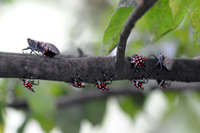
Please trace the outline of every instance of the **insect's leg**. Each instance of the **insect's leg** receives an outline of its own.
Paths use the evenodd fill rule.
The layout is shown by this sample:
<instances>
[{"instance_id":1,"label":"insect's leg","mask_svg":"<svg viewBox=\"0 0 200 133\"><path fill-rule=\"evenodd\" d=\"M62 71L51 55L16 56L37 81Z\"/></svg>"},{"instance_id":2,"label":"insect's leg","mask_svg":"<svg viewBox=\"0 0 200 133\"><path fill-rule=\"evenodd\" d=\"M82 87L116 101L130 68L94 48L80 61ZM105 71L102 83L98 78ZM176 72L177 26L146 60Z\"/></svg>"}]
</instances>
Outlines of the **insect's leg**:
<instances>
[{"instance_id":1,"label":"insect's leg","mask_svg":"<svg viewBox=\"0 0 200 133\"><path fill-rule=\"evenodd\" d=\"M100 84L100 81L94 78L92 78L96 81L92 84L97 85L95 84Z\"/></svg>"},{"instance_id":2,"label":"insect's leg","mask_svg":"<svg viewBox=\"0 0 200 133\"><path fill-rule=\"evenodd\" d=\"M36 84L33 80L31 83L33 85L37 85L38 87L39 83L39 79L37 83Z\"/></svg>"},{"instance_id":3,"label":"insect's leg","mask_svg":"<svg viewBox=\"0 0 200 133\"><path fill-rule=\"evenodd\" d=\"M153 55L149 55L148 58L150 58L152 56L156 58L157 60L158 58L158 57L152 54Z\"/></svg>"},{"instance_id":4,"label":"insect's leg","mask_svg":"<svg viewBox=\"0 0 200 133\"><path fill-rule=\"evenodd\" d=\"M36 51L32 49L31 53L30 54L33 52L38 56L40 56L35 52Z\"/></svg>"},{"instance_id":5,"label":"insect's leg","mask_svg":"<svg viewBox=\"0 0 200 133\"><path fill-rule=\"evenodd\" d=\"M135 63L134 68L136 68L138 63Z\"/></svg>"},{"instance_id":6,"label":"insect's leg","mask_svg":"<svg viewBox=\"0 0 200 133\"><path fill-rule=\"evenodd\" d=\"M43 54L42 52L42 57L45 58L44 52Z\"/></svg>"},{"instance_id":7,"label":"insect's leg","mask_svg":"<svg viewBox=\"0 0 200 133\"><path fill-rule=\"evenodd\" d=\"M151 67L151 70L155 68L158 64L159 63L160 63L159 59L156 64L152 69Z\"/></svg>"},{"instance_id":8,"label":"insect's leg","mask_svg":"<svg viewBox=\"0 0 200 133\"><path fill-rule=\"evenodd\" d=\"M112 84L112 82L113 78L111 76L111 82L109 83L105 83L108 84Z\"/></svg>"},{"instance_id":9,"label":"insect's leg","mask_svg":"<svg viewBox=\"0 0 200 133\"><path fill-rule=\"evenodd\" d=\"M152 68L151 69L151 70L155 68L158 64L159 62L160 64L160 62L157 56L156 56L152 54L153 55L148 56L148 58L152 56L156 58L158 61L154 67Z\"/></svg>"},{"instance_id":10,"label":"insect's leg","mask_svg":"<svg viewBox=\"0 0 200 133\"><path fill-rule=\"evenodd\" d=\"M39 79L37 83L38 84L34 83L34 85L37 85L38 87L39 83Z\"/></svg>"},{"instance_id":11,"label":"insect's leg","mask_svg":"<svg viewBox=\"0 0 200 133\"><path fill-rule=\"evenodd\" d=\"M77 77L78 77L78 81L82 81L82 79L78 73L76 73Z\"/></svg>"},{"instance_id":12,"label":"insect's leg","mask_svg":"<svg viewBox=\"0 0 200 133\"><path fill-rule=\"evenodd\" d=\"M144 90L144 88L142 87L140 88L138 89L140 90Z\"/></svg>"},{"instance_id":13,"label":"insect's leg","mask_svg":"<svg viewBox=\"0 0 200 133\"><path fill-rule=\"evenodd\" d=\"M157 65L158 64L154 65L155 66L150 69L153 70Z\"/></svg>"},{"instance_id":14,"label":"insect's leg","mask_svg":"<svg viewBox=\"0 0 200 133\"><path fill-rule=\"evenodd\" d=\"M32 81L31 82L30 80L31 84L36 85L38 86L39 84L39 79L37 83L36 84L34 79L32 79L33 77L31 75L31 77Z\"/></svg>"},{"instance_id":15,"label":"insect's leg","mask_svg":"<svg viewBox=\"0 0 200 133\"><path fill-rule=\"evenodd\" d=\"M24 50L27 50L31 48L29 47L22 49L22 53L24 54Z\"/></svg>"},{"instance_id":16,"label":"insect's leg","mask_svg":"<svg viewBox=\"0 0 200 133\"><path fill-rule=\"evenodd\" d=\"M81 89L82 88L85 88L86 86L87 85L82 85Z\"/></svg>"},{"instance_id":17,"label":"insect's leg","mask_svg":"<svg viewBox=\"0 0 200 133\"><path fill-rule=\"evenodd\" d=\"M25 54L24 51L24 49L22 49L22 53Z\"/></svg>"},{"instance_id":18,"label":"insect's leg","mask_svg":"<svg viewBox=\"0 0 200 133\"><path fill-rule=\"evenodd\" d=\"M163 69L162 64L160 61L160 67L159 72Z\"/></svg>"},{"instance_id":19,"label":"insect's leg","mask_svg":"<svg viewBox=\"0 0 200 133\"><path fill-rule=\"evenodd\" d=\"M71 78L71 81L74 82L76 80L73 78Z\"/></svg>"},{"instance_id":20,"label":"insect's leg","mask_svg":"<svg viewBox=\"0 0 200 133\"><path fill-rule=\"evenodd\" d=\"M168 83L166 81L167 86L170 86L171 84L170 80Z\"/></svg>"},{"instance_id":21,"label":"insect's leg","mask_svg":"<svg viewBox=\"0 0 200 133\"><path fill-rule=\"evenodd\" d=\"M102 74L104 78L103 81L106 81L107 79L107 78L104 72L102 70Z\"/></svg>"},{"instance_id":22,"label":"insect's leg","mask_svg":"<svg viewBox=\"0 0 200 133\"><path fill-rule=\"evenodd\" d=\"M148 77L145 81L145 77L144 79L144 82L145 84L148 83L149 79Z\"/></svg>"},{"instance_id":23,"label":"insect's leg","mask_svg":"<svg viewBox=\"0 0 200 133\"><path fill-rule=\"evenodd\" d=\"M45 55L42 53L42 56L46 62L48 62Z\"/></svg>"}]
</instances>

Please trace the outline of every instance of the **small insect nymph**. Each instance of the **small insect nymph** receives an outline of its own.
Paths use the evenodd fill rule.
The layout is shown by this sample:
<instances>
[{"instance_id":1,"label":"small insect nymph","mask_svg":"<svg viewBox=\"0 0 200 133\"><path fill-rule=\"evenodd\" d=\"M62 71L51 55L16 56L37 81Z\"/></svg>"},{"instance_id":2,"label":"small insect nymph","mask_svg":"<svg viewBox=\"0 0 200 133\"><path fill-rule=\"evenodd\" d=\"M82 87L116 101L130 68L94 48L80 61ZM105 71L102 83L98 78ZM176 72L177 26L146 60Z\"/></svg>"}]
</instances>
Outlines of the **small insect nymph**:
<instances>
[{"instance_id":1,"label":"small insect nymph","mask_svg":"<svg viewBox=\"0 0 200 133\"><path fill-rule=\"evenodd\" d=\"M39 79L37 84L36 82L35 84L34 80L24 79L22 78L20 79L22 83L25 87L27 89L33 92L35 92L33 88L33 85L39 85Z\"/></svg>"},{"instance_id":2,"label":"small insect nymph","mask_svg":"<svg viewBox=\"0 0 200 133\"><path fill-rule=\"evenodd\" d=\"M133 85L137 88L135 89L144 90L143 85L143 84L148 83L148 78L147 81L144 77L143 80L132 80Z\"/></svg>"},{"instance_id":3,"label":"small insect nymph","mask_svg":"<svg viewBox=\"0 0 200 133\"><path fill-rule=\"evenodd\" d=\"M108 89L107 85L110 84L112 84L112 80L113 80L111 76L111 82L110 83L106 82L107 80L106 76L105 75L104 73L103 76L104 80L103 81L97 80L95 79L96 82L94 83L97 88L102 91L109 92L112 90Z\"/></svg>"},{"instance_id":4,"label":"small insect nymph","mask_svg":"<svg viewBox=\"0 0 200 133\"><path fill-rule=\"evenodd\" d=\"M74 87L79 88L84 88L87 86L83 85L84 83L81 78L78 74L76 74L78 78L78 79L71 78L72 81L68 83ZM87 79L87 78L86 77L86 79Z\"/></svg>"},{"instance_id":5,"label":"small insect nymph","mask_svg":"<svg viewBox=\"0 0 200 133\"><path fill-rule=\"evenodd\" d=\"M147 57L139 56L136 54L131 57L131 63L132 65L136 70L137 73L141 68L144 70L146 69L144 69L145 65L145 61L149 58Z\"/></svg>"},{"instance_id":6,"label":"small insect nymph","mask_svg":"<svg viewBox=\"0 0 200 133\"><path fill-rule=\"evenodd\" d=\"M165 88L170 86L171 84L169 80L168 82L165 80L157 80L158 85L163 88L165 89Z\"/></svg>"}]
</instances>

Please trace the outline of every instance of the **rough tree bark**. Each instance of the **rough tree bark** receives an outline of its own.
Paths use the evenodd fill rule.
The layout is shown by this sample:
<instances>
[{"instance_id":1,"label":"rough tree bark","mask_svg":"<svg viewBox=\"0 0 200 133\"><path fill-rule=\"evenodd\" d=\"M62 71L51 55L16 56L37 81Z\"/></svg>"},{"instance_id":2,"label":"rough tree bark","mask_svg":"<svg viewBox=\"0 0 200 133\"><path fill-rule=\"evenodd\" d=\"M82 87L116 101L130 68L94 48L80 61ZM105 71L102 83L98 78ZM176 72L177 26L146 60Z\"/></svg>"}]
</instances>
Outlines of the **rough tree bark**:
<instances>
[{"instance_id":1,"label":"rough tree bark","mask_svg":"<svg viewBox=\"0 0 200 133\"><path fill-rule=\"evenodd\" d=\"M102 71L110 81L110 77L113 76L113 80L126 80L147 78L154 79L164 79L168 80L175 81L191 82L200 81L200 61L192 59L174 59L174 68L170 71L163 69L161 72L157 73L160 68L159 65L152 70L151 70L155 65L158 59L151 58L146 61L146 66L145 71L142 70L138 72L135 72L135 69L131 66L130 62L126 56L124 64L124 70L115 69L114 65L115 63L115 57L92 57L92 56L80 58L65 58L63 55L61 58L57 57L52 59L47 57L46 60L42 57L37 56L35 55L31 55L0 53L0 77L5 78L30 78L31 76L35 79L58 81L70 82L71 78L77 78L76 73L82 77L83 81L88 83L92 83L97 79L103 80ZM87 76L87 81L85 80Z\"/></svg>"},{"instance_id":2,"label":"rough tree bark","mask_svg":"<svg viewBox=\"0 0 200 133\"><path fill-rule=\"evenodd\" d=\"M105 73L109 81L111 76L113 76L113 80L136 79L148 78L153 79L164 79L174 81L178 81L191 82L200 81L200 70L197 68L200 68L200 60L182 59L174 59L174 66L171 72L164 69L158 74L159 66L151 71L151 69L155 64L157 60L152 58L146 61L146 71L141 70L141 71L136 73L134 69L131 66L130 62L125 55L126 42L131 31L138 19L151 7L155 4L157 0L140 0L135 8L132 12L130 16L121 33L119 41L118 40L117 55L114 57L99 57L89 56L81 58L80 57L74 58L69 58L61 55L53 59L49 58L44 59L44 58L34 55L29 55L6 53L0 53L0 77L5 78L31 78L31 76L35 79L58 81L70 82L72 78L77 78L76 73L80 75L84 82L93 83L94 79L98 79L103 80L102 73ZM87 81L85 80L87 76Z\"/></svg>"}]
</instances>

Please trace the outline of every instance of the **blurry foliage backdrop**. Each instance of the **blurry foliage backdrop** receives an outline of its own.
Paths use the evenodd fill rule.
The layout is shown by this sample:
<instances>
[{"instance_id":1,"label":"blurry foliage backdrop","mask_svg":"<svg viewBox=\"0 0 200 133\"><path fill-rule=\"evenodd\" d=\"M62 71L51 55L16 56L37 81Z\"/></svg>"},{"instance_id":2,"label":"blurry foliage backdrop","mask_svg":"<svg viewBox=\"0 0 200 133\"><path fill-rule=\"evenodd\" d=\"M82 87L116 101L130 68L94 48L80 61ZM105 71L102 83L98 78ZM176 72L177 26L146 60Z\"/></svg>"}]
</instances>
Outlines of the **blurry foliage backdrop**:
<instances>
[{"instance_id":1,"label":"blurry foliage backdrop","mask_svg":"<svg viewBox=\"0 0 200 133\"><path fill-rule=\"evenodd\" d=\"M94 125L101 125L106 115L106 108L107 98L95 99L64 107L58 109L56 100L62 96L68 96L72 95L77 96L89 92L96 92L103 93L96 89L94 85L89 85L84 89L77 89L72 87L66 83L59 82L41 81L39 86L34 86L36 93L32 93L24 88L19 79L0 79L0 128L2 132L5 126L6 110L6 105L15 102L27 102L28 108L20 109L25 115L25 121L17 128L19 133L23 132L29 120L34 119L38 122L44 131L48 132L57 127L63 132L79 132L82 120L87 120ZM191 25L192 18L190 12L193 8L194 4L190 4L190 9L185 8L187 2L183 0L176 0L174 3L170 0L163 0L163 5L170 5L170 7L164 6L164 11L166 16L162 19L162 12L156 11L154 15L161 16L156 25L152 23L151 18L146 15L138 21L129 38L126 52L126 56L130 56L134 54L141 54L146 56L152 54L159 54L160 52L170 57L181 57L190 58L199 55L200 47L198 41L198 37L199 33L193 29L195 24ZM183 133L190 132L194 133L200 131L200 96L199 92L188 91L178 92L165 92L157 90L153 91L148 91L157 85L154 80L149 82L151 83L145 86L145 91L133 96L117 96L116 98L121 109L136 123L139 116L144 116L149 126L143 125L151 129L147 132L171 133L175 133L179 132ZM108 52L113 49L118 40L116 39L111 39L113 34L117 39L126 19L133 8L122 8L113 10L117 5L118 1L104 0L76 0L78 4L72 5L75 8L71 14L76 19L67 21L73 21L74 25L70 29L70 35L65 37L70 39L70 43L63 44L65 51L61 54L74 54L78 55L77 47L81 48L86 55L94 55L99 56L103 55L103 51ZM157 98L157 102L160 102L165 107L159 118L155 117L160 113L158 112L147 113L149 108L160 108L148 100L157 95L158 93L162 96L161 100ZM129 81L117 81L108 87L113 91L124 89L135 89ZM47 4L51 3L56 5L60 10L67 11L64 4L71 4L63 0L50 0L52 1L40 0ZM23 0L0 0L0 15L1 9L5 6L14 6L18 1L23 2ZM168 15L172 12L176 12L178 16L174 24L168 23L169 18L173 19L173 15ZM159 30L153 34L156 26L164 27L167 34ZM179 2L180 8L176 10L177 6L175 2ZM185 7L182 13L180 13L181 7ZM153 125L149 124L148 121L153 121ZM200 2L194 1L197 6Z\"/></svg>"}]
</instances>

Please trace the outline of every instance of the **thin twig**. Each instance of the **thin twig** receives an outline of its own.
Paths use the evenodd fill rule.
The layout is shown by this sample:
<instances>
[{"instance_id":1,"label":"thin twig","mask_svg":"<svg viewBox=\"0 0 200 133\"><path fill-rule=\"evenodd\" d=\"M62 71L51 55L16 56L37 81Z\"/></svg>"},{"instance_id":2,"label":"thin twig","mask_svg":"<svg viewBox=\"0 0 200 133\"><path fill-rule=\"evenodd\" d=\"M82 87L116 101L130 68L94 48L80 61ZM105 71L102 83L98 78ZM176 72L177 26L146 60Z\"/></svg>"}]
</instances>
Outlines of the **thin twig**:
<instances>
[{"instance_id":1,"label":"thin twig","mask_svg":"<svg viewBox=\"0 0 200 133\"><path fill-rule=\"evenodd\" d=\"M115 68L118 69L123 69L124 67L125 56L125 52L127 40L130 34L132 29L135 25L135 24L140 17L144 15L143 14L153 6L157 1L158 0L140 0L135 8L132 12L122 31L120 35L120 36L117 46L117 51L115 63Z\"/></svg>"}]
</instances>

